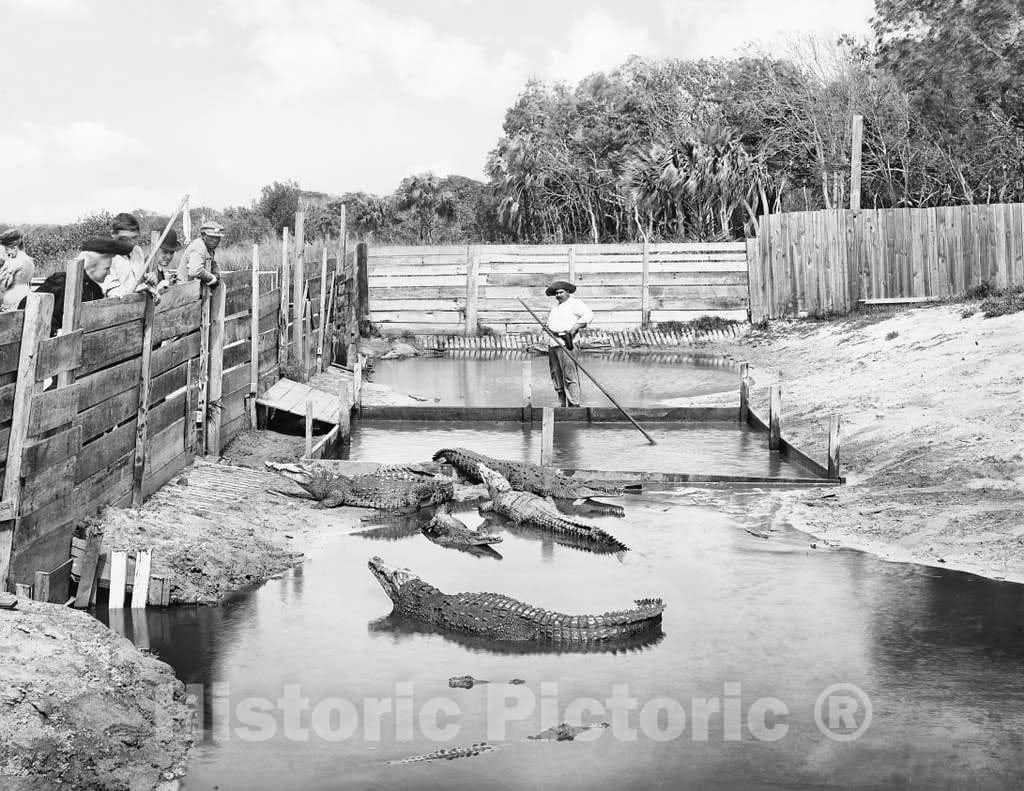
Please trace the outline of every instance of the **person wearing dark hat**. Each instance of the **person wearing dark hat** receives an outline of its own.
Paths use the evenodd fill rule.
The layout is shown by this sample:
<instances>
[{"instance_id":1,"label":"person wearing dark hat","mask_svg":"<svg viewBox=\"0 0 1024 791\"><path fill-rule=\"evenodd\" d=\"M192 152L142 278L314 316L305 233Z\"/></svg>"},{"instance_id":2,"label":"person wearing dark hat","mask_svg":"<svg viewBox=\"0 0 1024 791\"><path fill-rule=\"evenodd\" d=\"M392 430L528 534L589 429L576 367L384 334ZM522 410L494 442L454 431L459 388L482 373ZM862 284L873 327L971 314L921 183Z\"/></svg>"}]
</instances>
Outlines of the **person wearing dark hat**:
<instances>
[{"instance_id":1,"label":"person wearing dark hat","mask_svg":"<svg viewBox=\"0 0 1024 791\"><path fill-rule=\"evenodd\" d=\"M576 286L566 281L555 281L547 287L545 294L557 300L548 315L547 328L560 339L557 341L549 337L548 344L549 369L553 385L562 407L580 407L581 403L578 368L575 362L565 350L572 350L574 336L593 320L593 312L579 299L573 296Z\"/></svg>"},{"instance_id":2,"label":"person wearing dark hat","mask_svg":"<svg viewBox=\"0 0 1024 791\"><path fill-rule=\"evenodd\" d=\"M111 227L111 238L128 243L132 246L128 254L115 256L112 260L111 271L103 285L106 296L125 297L139 290L144 290L145 285L141 283L145 271L146 257L138 243L141 231L139 222L133 214L121 213L114 217Z\"/></svg>"},{"instance_id":3,"label":"person wearing dark hat","mask_svg":"<svg viewBox=\"0 0 1024 791\"><path fill-rule=\"evenodd\" d=\"M215 251L224 235L224 227L215 221L204 221L200 227L200 236L186 247L179 265L179 281L184 282L189 280L198 279L210 287L215 287L219 282L219 267L215 259Z\"/></svg>"},{"instance_id":4,"label":"person wearing dark hat","mask_svg":"<svg viewBox=\"0 0 1024 791\"><path fill-rule=\"evenodd\" d=\"M82 280L82 302L101 299L105 296L102 285L109 274L113 257L130 255L132 247L131 242L111 238L97 237L85 241L81 247L81 252L77 260L83 260L85 276ZM62 326L66 284L66 272L61 271L50 275L36 291L36 293L52 293L54 297L54 305L51 323L51 334L55 335ZM19 305L19 309L24 309L28 300L26 296Z\"/></svg>"},{"instance_id":5,"label":"person wearing dark hat","mask_svg":"<svg viewBox=\"0 0 1024 791\"><path fill-rule=\"evenodd\" d=\"M34 273L34 260L25 252L23 233L18 229L11 228L0 234L0 262L0 310L13 310L29 290L30 283Z\"/></svg>"},{"instance_id":6,"label":"person wearing dark hat","mask_svg":"<svg viewBox=\"0 0 1024 791\"><path fill-rule=\"evenodd\" d=\"M178 268L173 263L176 252L182 248L175 230L170 229L161 243L156 259L157 274L155 278L156 282L153 289L154 299L158 302L161 295L172 286L178 283Z\"/></svg>"}]
</instances>

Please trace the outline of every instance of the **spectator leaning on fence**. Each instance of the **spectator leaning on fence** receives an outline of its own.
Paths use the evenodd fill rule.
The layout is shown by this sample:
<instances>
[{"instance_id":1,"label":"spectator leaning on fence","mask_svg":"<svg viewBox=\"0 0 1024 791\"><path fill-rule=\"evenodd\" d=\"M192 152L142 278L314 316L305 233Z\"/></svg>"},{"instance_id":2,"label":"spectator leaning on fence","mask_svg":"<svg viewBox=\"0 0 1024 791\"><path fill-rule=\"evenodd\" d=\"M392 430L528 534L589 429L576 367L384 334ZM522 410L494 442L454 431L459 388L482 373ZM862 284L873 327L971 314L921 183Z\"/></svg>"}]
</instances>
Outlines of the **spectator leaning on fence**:
<instances>
[{"instance_id":1,"label":"spectator leaning on fence","mask_svg":"<svg viewBox=\"0 0 1024 791\"><path fill-rule=\"evenodd\" d=\"M23 233L17 229L10 229L0 234L0 244L3 258L0 270L0 310L13 310L29 291L29 286L34 273L34 260L25 253Z\"/></svg>"},{"instance_id":2,"label":"spectator leaning on fence","mask_svg":"<svg viewBox=\"0 0 1024 791\"><path fill-rule=\"evenodd\" d=\"M145 272L146 256L137 243L140 235L140 224L132 214L120 213L113 218L111 234L112 238L130 244L130 252L126 255L118 255L113 258L110 273L102 284L105 296L116 297L128 296L138 290Z\"/></svg>"},{"instance_id":3,"label":"spectator leaning on fence","mask_svg":"<svg viewBox=\"0 0 1024 791\"><path fill-rule=\"evenodd\" d=\"M189 244L184 251L178 273L179 281L184 282L189 280L198 279L210 287L216 287L220 281L219 267L215 259L215 251L224 235L224 227L214 221L206 221L200 227L200 236Z\"/></svg>"},{"instance_id":4,"label":"spectator leaning on fence","mask_svg":"<svg viewBox=\"0 0 1024 791\"><path fill-rule=\"evenodd\" d=\"M82 244L80 256L76 260L83 260L85 275L82 279L82 302L104 298L103 285L111 271L112 259L116 256L126 256L131 253L132 245L129 241L101 237L88 240ZM36 293L52 293L54 297L54 305L51 323L51 334L55 334L62 326L66 284L66 272L61 271L50 275L36 291ZM21 310L26 306L27 297L18 306Z\"/></svg>"}]
</instances>

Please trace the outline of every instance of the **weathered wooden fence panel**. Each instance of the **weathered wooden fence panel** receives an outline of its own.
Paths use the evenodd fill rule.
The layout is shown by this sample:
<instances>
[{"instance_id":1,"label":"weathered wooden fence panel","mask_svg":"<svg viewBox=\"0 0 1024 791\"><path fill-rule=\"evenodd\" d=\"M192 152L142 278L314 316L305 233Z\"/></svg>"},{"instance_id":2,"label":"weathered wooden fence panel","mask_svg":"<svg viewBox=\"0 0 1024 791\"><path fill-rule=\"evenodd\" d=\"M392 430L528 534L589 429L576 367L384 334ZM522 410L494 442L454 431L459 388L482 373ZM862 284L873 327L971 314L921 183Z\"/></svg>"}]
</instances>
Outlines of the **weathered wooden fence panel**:
<instances>
[{"instance_id":1,"label":"weathered wooden fence panel","mask_svg":"<svg viewBox=\"0 0 1024 791\"><path fill-rule=\"evenodd\" d=\"M538 307L547 303L543 290L553 279L569 279L578 286L577 295L595 311L594 329L612 330L633 329L660 322L683 321L706 315L745 319L748 305L747 268L743 243L690 244L663 244L581 245L484 245L420 247L370 247L368 261L370 317L386 334L409 330L417 334L476 334L481 326L502 333L530 332L536 327L517 299L531 300Z\"/></svg>"},{"instance_id":2,"label":"weathered wooden fence panel","mask_svg":"<svg viewBox=\"0 0 1024 791\"><path fill-rule=\"evenodd\" d=\"M959 295L985 281L1000 289L1024 285L1024 203L902 209L827 210L770 215L760 218L757 238L748 241L747 254L751 320L806 314L819 315L850 312L862 300L897 299L941 299Z\"/></svg>"}]
</instances>

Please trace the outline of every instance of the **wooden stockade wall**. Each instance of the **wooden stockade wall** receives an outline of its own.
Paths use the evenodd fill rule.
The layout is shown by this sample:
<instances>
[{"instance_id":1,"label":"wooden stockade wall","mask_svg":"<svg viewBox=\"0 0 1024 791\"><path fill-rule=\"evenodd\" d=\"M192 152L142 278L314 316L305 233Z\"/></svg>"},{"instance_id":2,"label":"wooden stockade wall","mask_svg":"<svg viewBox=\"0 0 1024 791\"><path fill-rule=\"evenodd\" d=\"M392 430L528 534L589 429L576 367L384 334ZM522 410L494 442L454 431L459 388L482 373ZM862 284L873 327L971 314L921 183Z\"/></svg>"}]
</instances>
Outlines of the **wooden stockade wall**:
<instances>
[{"instance_id":1,"label":"wooden stockade wall","mask_svg":"<svg viewBox=\"0 0 1024 791\"><path fill-rule=\"evenodd\" d=\"M992 204L908 209L827 210L769 215L760 218L757 238L747 240L751 321L800 315L846 314L864 300L928 300L959 296L985 281L999 288L1024 286L1024 204Z\"/></svg>"},{"instance_id":2,"label":"wooden stockade wall","mask_svg":"<svg viewBox=\"0 0 1024 791\"><path fill-rule=\"evenodd\" d=\"M294 343L284 346L289 360L307 371L330 364L350 343L355 252L350 252L340 273L335 258L306 263L309 300L293 304L281 301L280 270L226 272L218 289L209 290L196 281L171 287L157 304L143 294L66 305L63 334L49 338L53 296L31 295L26 310L0 313L0 458L4 484L0 512L0 585L31 584L35 573L62 567L70 556L72 534L77 523L103 505L136 506L202 454L217 456L240 431L255 424L255 399L277 381L282 366L280 328L300 326L297 355ZM84 275L80 262L69 266L69 296ZM325 273L329 287L321 294Z\"/></svg>"},{"instance_id":3,"label":"wooden stockade wall","mask_svg":"<svg viewBox=\"0 0 1024 791\"><path fill-rule=\"evenodd\" d=\"M748 303L746 250L743 243L687 244L562 245L507 245L369 247L368 256L369 317L387 335L409 330L415 334L475 335L479 325L503 334L534 331L536 325L517 300L521 297L538 309L550 303L543 290L553 279L568 279L578 285L577 293L595 312L594 328L608 331L647 328L660 322L685 321L707 315L746 320Z\"/></svg>"}]
</instances>

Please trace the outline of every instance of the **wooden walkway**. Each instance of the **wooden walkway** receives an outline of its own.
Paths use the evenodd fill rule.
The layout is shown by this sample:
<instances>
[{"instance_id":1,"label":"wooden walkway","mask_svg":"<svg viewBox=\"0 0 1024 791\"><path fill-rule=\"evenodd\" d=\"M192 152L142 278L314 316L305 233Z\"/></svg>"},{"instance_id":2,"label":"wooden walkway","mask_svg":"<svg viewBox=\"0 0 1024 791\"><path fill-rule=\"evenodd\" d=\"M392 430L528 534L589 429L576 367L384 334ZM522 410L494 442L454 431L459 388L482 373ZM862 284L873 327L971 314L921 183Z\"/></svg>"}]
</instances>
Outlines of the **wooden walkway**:
<instances>
[{"instance_id":1,"label":"wooden walkway","mask_svg":"<svg viewBox=\"0 0 1024 791\"><path fill-rule=\"evenodd\" d=\"M314 383L304 384L285 378L278 381L257 401L258 405L272 409L284 411L305 418L307 402L312 401L314 419L326 423L337 424L339 420L339 403L338 390L328 391L317 387Z\"/></svg>"}]
</instances>

